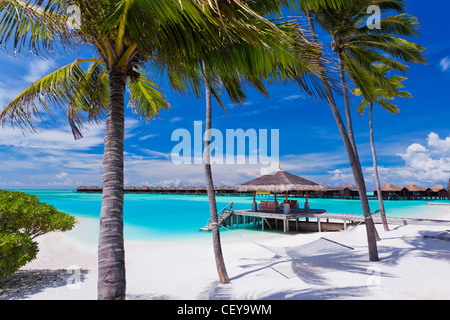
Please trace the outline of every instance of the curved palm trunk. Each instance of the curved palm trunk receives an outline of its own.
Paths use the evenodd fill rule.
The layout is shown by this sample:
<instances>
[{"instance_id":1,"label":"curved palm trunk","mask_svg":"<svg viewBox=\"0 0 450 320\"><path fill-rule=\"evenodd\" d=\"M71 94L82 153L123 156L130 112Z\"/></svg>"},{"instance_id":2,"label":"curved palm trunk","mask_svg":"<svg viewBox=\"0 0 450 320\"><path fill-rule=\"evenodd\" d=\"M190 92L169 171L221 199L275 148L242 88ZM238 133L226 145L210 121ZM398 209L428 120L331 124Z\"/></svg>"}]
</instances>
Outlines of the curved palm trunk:
<instances>
[{"instance_id":1,"label":"curved palm trunk","mask_svg":"<svg viewBox=\"0 0 450 320\"><path fill-rule=\"evenodd\" d=\"M342 53L338 53L338 56L340 72L341 82L343 90L344 101L345 107L345 111L347 122L347 128L350 141L353 148L353 150L357 158L358 161L359 159L354 136L350 106L348 90L348 87L346 82L345 73L345 67Z\"/></svg>"},{"instance_id":2,"label":"curved palm trunk","mask_svg":"<svg viewBox=\"0 0 450 320\"><path fill-rule=\"evenodd\" d=\"M369 112L370 139L373 159L374 174L376 183L376 186L379 204L380 210L383 226L385 231L389 231L389 227L387 221L385 211L381 189L378 172L377 161L376 151L375 148L373 130L373 103L370 103Z\"/></svg>"},{"instance_id":3,"label":"curved palm trunk","mask_svg":"<svg viewBox=\"0 0 450 320\"><path fill-rule=\"evenodd\" d=\"M219 224L215 194L210 161L210 151L212 119L211 90L209 80L206 76L205 81L206 107L205 139L205 145L203 157L204 165L205 178L211 217L212 227L213 246L217 270L218 272L219 281L224 284L230 283L230 282L225 265L221 246Z\"/></svg>"},{"instance_id":4,"label":"curved palm trunk","mask_svg":"<svg viewBox=\"0 0 450 320\"><path fill-rule=\"evenodd\" d=\"M350 142L355 156L356 166L360 172L360 174L363 178L364 185L364 189L365 189L364 175L363 174L356 145L354 134L351 114L349 97L348 90L345 73L345 66L342 52L338 52L338 57L340 73L341 81L343 92L345 111L347 122L347 130ZM374 228L376 241L381 240L377 232L376 228ZM364 198L366 196L366 190L364 190ZM385 230L386 229L387 221L385 226L383 222ZM382 218L386 219L383 213ZM359 190L360 196L361 198L361 190ZM384 206L382 211L384 212ZM370 207L369 210L370 213Z\"/></svg>"},{"instance_id":5,"label":"curved palm trunk","mask_svg":"<svg viewBox=\"0 0 450 320\"><path fill-rule=\"evenodd\" d=\"M447 186L447 195L449 202L450 200L450 178L449 178Z\"/></svg>"},{"instance_id":6,"label":"curved palm trunk","mask_svg":"<svg viewBox=\"0 0 450 320\"><path fill-rule=\"evenodd\" d=\"M121 300L125 299L126 284L125 275L125 259L123 229L124 177L123 163L124 141L124 105L125 83L125 74L120 71L112 70L109 75L110 95L110 102L105 131L104 157L103 164L103 190L98 250L98 300Z\"/></svg>"},{"instance_id":7,"label":"curved palm trunk","mask_svg":"<svg viewBox=\"0 0 450 320\"><path fill-rule=\"evenodd\" d=\"M379 260L376 240L377 242L377 234L370 210L366 190L364 178L357 155L354 150L344 123L341 116L334 99L330 84L323 73L320 75L324 88L328 98L328 102L332 110L336 122L345 146L350 163L355 182L357 185L364 215L367 235L369 254L369 261L377 261ZM310 29L312 40L314 43L318 43L317 37L312 16L308 9L306 13Z\"/></svg>"}]
</instances>

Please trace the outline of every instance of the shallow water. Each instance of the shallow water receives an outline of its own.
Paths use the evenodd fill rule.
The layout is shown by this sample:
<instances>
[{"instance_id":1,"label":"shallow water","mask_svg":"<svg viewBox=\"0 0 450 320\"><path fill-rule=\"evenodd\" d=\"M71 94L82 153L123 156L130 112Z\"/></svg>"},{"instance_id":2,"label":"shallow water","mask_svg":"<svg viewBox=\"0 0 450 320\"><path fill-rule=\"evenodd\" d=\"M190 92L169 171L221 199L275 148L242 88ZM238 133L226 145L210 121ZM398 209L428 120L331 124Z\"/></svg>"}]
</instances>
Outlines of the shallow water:
<instances>
[{"instance_id":1,"label":"shallow water","mask_svg":"<svg viewBox=\"0 0 450 320\"><path fill-rule=\"evenodd\" d=\"M205 237L207 233L198 231L201 227L205 226L210 216L209 211L208 199L206 195L172 195L150 194L125 194L124 210L125 236L128 240L165 240L169 239ZM101 205L101 194L77 193L71 190L25 190L24 192L36 195L44 202L53 205L59 210L81 218L99 218ZM430 200L400 201L384 201L385 207L388 216L397 217L416 217L427 218L426 214L432 206L426 206ZM318 209L324 209L328 212L337 213L362 214L360 200L332 199L309 199L311 208ZM250 209L253 197L235 196L216 196L218 211L233 201L235 209ZM379 209L377 200L370 200L371 212ZM256 200L273 200L273 196L259 195ZM299 199L300 206L304 204L304 199Z\"/></svg>"}]
</instances>

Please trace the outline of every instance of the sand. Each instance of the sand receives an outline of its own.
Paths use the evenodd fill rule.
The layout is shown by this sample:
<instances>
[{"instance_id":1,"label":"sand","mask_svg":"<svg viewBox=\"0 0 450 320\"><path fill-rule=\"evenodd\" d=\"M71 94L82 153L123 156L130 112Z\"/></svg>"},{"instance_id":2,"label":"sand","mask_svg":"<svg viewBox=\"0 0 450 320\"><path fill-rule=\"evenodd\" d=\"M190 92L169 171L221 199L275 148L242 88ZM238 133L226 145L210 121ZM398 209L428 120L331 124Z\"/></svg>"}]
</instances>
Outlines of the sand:
<instances>
[{"instance_id":1,"label":"sand","mask_svg":"<svg viewBox=\"0 0 450 320\"><path fill-rule=\"evenodd\" d=\"M382 239L378 244L380 262L369 262L365 227L361 225L342 232L318 233L296 233L264 232L257 230L234 229L223 234L222 241L225 261L232 284L222 285L217 280L211 238L180 241L126 242L127 299L181 299L186 300L257 299L450 299L450 241L436 240L423 237L438 235L450 227L438 226L391 226L391 231L385 232L380 224L376 227ZM81 218L75 229L65 233L51 233L38 238L40 250L38 256L7 281L0 283L0 299L65 300L88 300L97 298L97 252L96 239L97 221ZM425 218L436 218L450 220L450 207L432 207Z\"/></svg>"}]
</instances>

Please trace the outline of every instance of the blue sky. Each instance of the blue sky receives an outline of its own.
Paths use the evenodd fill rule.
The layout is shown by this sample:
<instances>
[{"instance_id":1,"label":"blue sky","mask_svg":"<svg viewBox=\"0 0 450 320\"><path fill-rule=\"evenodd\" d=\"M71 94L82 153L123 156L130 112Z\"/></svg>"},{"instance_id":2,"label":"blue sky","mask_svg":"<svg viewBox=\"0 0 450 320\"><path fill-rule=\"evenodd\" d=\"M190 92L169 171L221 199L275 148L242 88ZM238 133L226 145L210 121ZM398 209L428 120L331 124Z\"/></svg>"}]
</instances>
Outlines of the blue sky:
<instances>
[{"instance_id":1,"label":"blue sky","mask_svg":"<svg viewBox=\"0 0 450 320\"><path fill-rule=\"evenodd\" d=\"M420 38L415 41L427 48L427 65L411 65L405 84L413 99L395 100L401 111L399 115L391 115L377 106L374 111L375 138L382 184L389 182L401 186L411 183L421 186L446 185L450 174L450 33L447 28L447 17L450 7L448 0L435 0L431 3L416 0L408 0L408 12L418 17L421 24ZM235 107L224 97L228 110L228 115L215 103L213 107L213 126L225 134L226 129L279 129L280 164L283 169L320 183L335 186L346 183L354 183L344 146L330 109L327 105L318 104L305 95L294 85L270 86L268 99L251 89L247 90L248 99L243 107ZM45 126L39 124L37 133L24 133L18 128L13 128L7 123L0 131L0 188L25 189L68 189L83 185L101 185L104 125L88 127L84 130L84 139L74 141L69 127L62 111L55 109L54 120L44 114ZM174 165L169 154L178 142L171 141L172 131L182 128L194 133L194 121L204 121L204 98L197 100L184 97L171 91L167 83L160 83L172 107L170 112L162 111L158 119L152 120L147 124L127 109L126 117L125 177L127 185L203 185L203 169L201 165ZM5 105L32 82L79 56L58 57L43 61L28 57L12 58L2 51L0 57L0 104ZM371 150L369 142L368 115L361 117L354 110L360 99L356 97L352 101L354 127L361 160L369 189L374 187ZM213 165L215 185L242 183L264 172L264 165L247 164ZM322 42L327 45L332 41L322 35ZM341 97L337 97L339 104L343 105Z\"/></svg>"}]
</instances>

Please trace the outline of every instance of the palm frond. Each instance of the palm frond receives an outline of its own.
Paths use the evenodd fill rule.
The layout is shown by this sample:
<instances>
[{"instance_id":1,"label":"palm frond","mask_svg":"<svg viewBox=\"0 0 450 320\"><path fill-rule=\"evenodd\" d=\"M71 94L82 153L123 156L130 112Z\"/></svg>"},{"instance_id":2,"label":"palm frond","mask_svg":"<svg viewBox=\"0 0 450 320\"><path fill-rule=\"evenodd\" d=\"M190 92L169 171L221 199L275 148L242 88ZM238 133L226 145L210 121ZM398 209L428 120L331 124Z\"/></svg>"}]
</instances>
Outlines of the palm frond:
<instances>
[{"instance_id":1,"label":"palm frond","mask_svg":"<svg viewBox=\"0 0 450 320\"><path fill-rule=\"evenodd\" d=\"M358 46L370 50L379 50L388 54L394 58L402 61L406 63L426 63L425 57L423 55L425 48L408 40L402 39L395 36L380 34L375 35L361 35L352 37L348 42L349 45Z\"/></svg>"},{"instance_id":2,"label":"palm frond","mask_svg":"<svg viewBox=\"0 0 450 320\"><path fill-rule=\"evenodd\" d=\"M365 67L360 65L356 60L347 55L343 55L344 60L346 69L350 77L355 85L360 91L362 96L369 97L371 92L373 92L374 87L373 76L369 73Z\"/></svg>"},{"instance_id":3,"label":"palm frond","mask_svg":"<svg viewBox=\"0 0 450 320\"><path fill-rule=\"evenodd\" d=\"M25 52L27 54L31 53L40 57L47 55L52 52L59 46L66 47L71 45L71 31L67 25L67 16L65 15L68 5L66 1L48 1L46 7L40 6L43 1L5 0L0 0L0 46L8 52L9 45L12 45L15 54Z\"/></svg>"},{"instance_id":4,"label":"palm frond","mask_svg":"<svg viewBox=\"0 0 450 320\"><path fill-rule=\"evenodd\" d=\"M380 20L380 28L375 28L369 29L366 22L358 31L358 34L364 35L373 34L380 34L402 36L406 37L411 36L418 36L418 32L420 28L419 22L417 18L408 14L403 13L398 15L390 16L386 17Z\"/></svg>"},{"instance_id":5,"label":"palm frond","mask_svg":"<svg viewBox=\"0 0 450 320\"><path fill-rule=\"evenodd\" d=\"M132 109L134 113L138 114L139 116L147 121L157 116L162 109L170 110L170 106L164 94L159 87L142 72L140 72L140 78L136 81L130 81L128 85L130 93L129 105Z\"/></svg>"},{"instance_id":6,"label":"palm frond","mask_svg":"<svg viewBox=\"0 0 450 320\"><path fill-rule=\"evenodd\" d=\"M346 49L344 54L351 57L357 61L361 65L367 68L369 68L376 62L380 63L385 66L389 66L391 68L401 72L408 72L408 67L404 64L395 60L384 55L379 52L370 50L353 45L346 45L345 48Z\"/></svg>"},{"instance_id":7,"label":"palm frond","mask_svg":"<svg viewBox=\"0 0 450 320\"><path fill-rule=\"evenodd\" d=\"M409 92L398 90L404 87L403 82L408 78L392 74L391 78L386 75L393 70L390 66L386 66L381 64L376 64L372 66L372 70L377 71L370 74L372 77L372 82L374 86L362 89L361 86L351 92L357 96L361 96L364 98L358 108L358 112L362 115L369 103L374 103L378 102L385 110L394 114L398 114L399 110L398 106L387 100L393 100L396 98L412 98L412 96ZM390 89L385 89L386 85Z\"/></svg>"},{"instance_id":8,"label":"palm frond","mask_svg":"<svg viewBox=\"0 0 450 320\"><path fill-rule=\"evenodd\" d=\"M397 105L394 104L386 100L382 100L382 99L377 101L380 105L384 109L389 112L393 114L398 114L400 111Z\"/></svg>"},{"instance_id":9,"label":"palm frond","mask_svg":"<svg viewBox=\"0 0 450 320\"><path fill-rule=\"evenodd\" d=\"M87 114L87 121L96 121L100 119L103 111L107 108L108 96L108 89L104 79L104 73L101 72L102 67L99 61L89 59L85 60L77 60L70 64L59 68L32 84L20 94L10 103L5 107L0 116L3 124L9 118L13 126L16 124L23 128L34 129L33 123L36 117L41 118L41 111L52 117L54 106L59 107L67 112L72 129L77 138L79 129L74 127L86 120L83 114ZM86 71L79 65L84 62L91 62L92 64Z\"/></svg>"}]
</instances>

